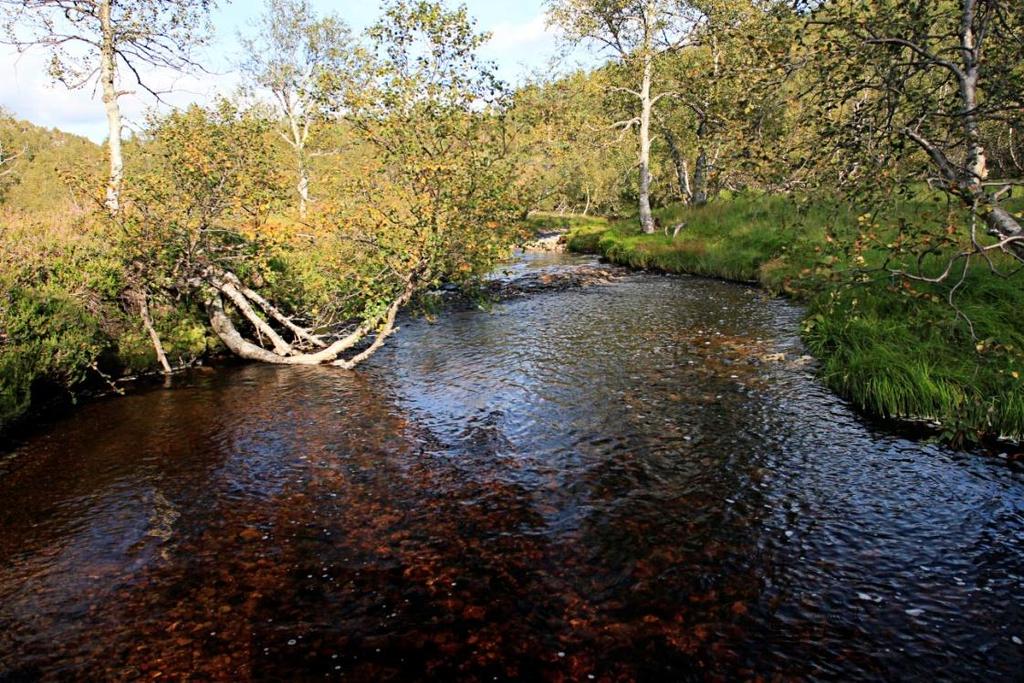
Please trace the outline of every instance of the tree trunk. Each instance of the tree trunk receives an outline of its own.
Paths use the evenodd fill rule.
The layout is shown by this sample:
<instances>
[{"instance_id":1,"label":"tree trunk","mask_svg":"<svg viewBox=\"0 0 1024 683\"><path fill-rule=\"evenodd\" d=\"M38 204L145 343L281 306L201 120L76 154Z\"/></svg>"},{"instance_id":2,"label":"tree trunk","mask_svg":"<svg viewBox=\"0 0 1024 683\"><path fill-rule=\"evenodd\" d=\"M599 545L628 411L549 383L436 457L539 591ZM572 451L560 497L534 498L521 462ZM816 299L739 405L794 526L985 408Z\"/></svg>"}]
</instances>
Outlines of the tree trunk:
<instances>
[{"instance_id":1,"label":"tree trunk","mask_svg":"<svg viewBox=\"0 0 1024 683\"><path fill-rule=\"evenodd\" d=\"M109 175L106 193L106 207L111 214L116 214L120 209L120 196L123 179L123 164L121 135L122 125L116 86L116 59L114 49L114 32L111 20L111 0L102 0L99 10L102 39L100 50L100 78L108 127Z\"/></svg>"},{"instance_id":2,"label":"tree trunk","mask_svg":"<svg viewBox=\"0 0 1024 683\"><path fill-rule=\"evenodd\" d=\"M988 228L988 232L1000 240L1015 239L1020 241L1011 241L1006 247L1017 259L1024 261L1024 229L1016 218L1008 211L1001 206L989 204L987 207L983 208L985 221Z\"/></svg>"},{"instance_id":3,"label":"tree trunk","mask_svg":"<svg viewBox=\"0 0 1024 683\"><path fill-rule=\"evenodd\" d=\"M309 199L309 177L307 168L304 159L300 158L299 179L297 189L299 196L299 212L300 218L305 219L307 214Z\"/></svg>"},{"instance_id":4,"label":"tree trunk","mask_svg":"<svg viewBox=\"0 0 1024 683\"><path fill-rule=\"evenodd\" d=\"M675 168L679 185L680 195L681 200L685 203L691 202L691 192L687 162L678 146L677 141L675 136L667 126L663 126L662 131L667 143L672 161Z\"/></svg>"},{"instance_id":5,"label":"tree trunk","mask_svg":"<svg viewBox=\"0 0 1024 683\"><path fill-rule=\"evenodd\" d=\"M140 317L149 336L157 358L165 375L170 375L172 372L172 368L169 363L158 334L155 329L150 312L147 295L139 292L138 297Z\"/></svg>"},{"instance_id":6,"label":"tree trunk","mask_svg":"<svg viewBox=\"0 0 1024 683\"><path fill-rule=\"evenodd\" d=\"M643 58L644 62L641 95L640 139L639 164L640 181L639 186L639 215L642 231L647 234L655 233L655 226L650 203L650 160L651 140L650 136L651 120L653 106L651 94L651 84L653 72L653 56L650 45L650 38L646 36Z\"/></svg>"},{"instance_id":7,"label":"tree trunk","mask_svg":"<svg viewBox=\"0 0 1024 683\"><path fill-rule=\"evenodd\" d=\"M309 169L308 158L305 151L305 146L309 131L309 124L304 115L305 107L299 104L301 98L293 101L293 95L285 90L279 96L284 105L291 136L285 135L285 139L294 151L298 177L296 189L299 198L298 207L300 218L304 219L307 214L309 199Z\"/></svg>"},{"instance_id":8,"label":"tree trunk","mask_svg":"<svg viewBox=\"0 0 1024 683\"><path fill-rule=\"evenodd\" d=\"M707 192L708 160L706 150L701 147L696 161L691 198L693 205L698 206L706 205L708 199Z\"/></svg>"},{"instance_id":9,"label":"tree trunk","mask_svg":"<svg viewBox=\"0 0 1024 683\"><path fill-rule=\"evenodd\" d=\"M963 108L963 127L968 149L964 177L959 183L966 186L962 194L965 200L970 199L983 215L990 234L1002 241L1024 237L1024 230L1018 220L1008 211L1000 206L997 200L985 190L984 183L988 177L987 153L982 138L981 127L977 116L978 102L978 84L980 80L981 50L974 28L977 6L976 0L964 0L962 8L962 21L960 31L960 49L962 69L958 79ZM1010 241L1005 248L1020 260L1024 260L1024 244L1020 241ZM936 150L925 148L948 176L952 172L951 163L937 155ZM983 28L978 35L985 35Z\"/></svg>"},{"instance_id":10,"label":"tree trunk","mask_svg":"<svg viewBox=\"0 0 1024 683\"><path fill-rule=\"evenodd\" d=\"M283 356L264 348L245 339L237 329L224 309L222 295L218 292L208 304L211 327L228 349L241 358L274 364L287 365L316 365L333 361L340 353L355 346L368 332L364 325L350 335L317 353Z\"/></svg>"},{"instance_id":11,"label":"tree trunk","mask_svg":"<svg viewBox=\"0 0 1024 683\"><path fill-rule=\"evenodd\" d=\"M986 153L981 140L980 127L977 116L977 87L979 80L979 62L980 52L976 43L973 27L975 4L974 0L963 0L963 15L960 36L963 69L958 78L963 108L963 122L965 137L968 147L968 154L966 162L970 184L979 186L988 176Z\"/></svg>"},{"instance_id":12,"label":"tree trunk","mask_svg":"<svg viewBox=\"0 0 1024 683\"><path fill-rule=\"evenodd\" d=\"M283 356L291 355L294 349L265 321L257 314L241 291L231 282L218 282L214 285L229 299L252 325L259 335L266 336L274 347L273 352L278 355Z\"/></svg>"},{"instance_id":13,"label":"tree trunk","mask_svg":"<svg viewBox=\"0 0 1024 683\"><path fill-rule=\"evenodd\" d=\"M682 168L681 169L682 175L681 180L683 183L683 191L685 195L687 203L692 202L692 190L687 160L684 157L681 161Z\"/></svg>"},{"instance_id":14,"label":"tree trunk","mask_svg":"<svg viewBox=\"0 0 1024 683\"><path fill-rule=\"evenodd\" d=\"M1024 237L1024 231L1019 221L986 191L983 184L988 177L987 153L982 138L981 127L977 116L981 50L974 29L976 2L972 0L964 0L960 38L961 56L963 67L959 79L960 93L964 109L963 116L964 133L968 148L966 172L967 196L971 197L983 214L989 233L1001 241ZM1012 240L1006 248L1020 260L1024 260L1024 243Z\"/></svg>"},{"instance_id":15,"label":"tree trunk","mask_svg":"<svg viewBox=\"0 0 1024 683\"><path fill-rule=\"evenodd\" d=\"M243 359L281 365L300 365L307 366L331 363L336 366L351 369L377 351L395 330L395 321L398 311L411 300L417 285L419 274L413 273L408 276L404 289L383 313L363 323L350 334L314 352L296 354L283 351L272 351L246 339L239 331L225 309L224 300L225 295L247 319L253 322L248 312L249 307L244 301L243 291L229 281L212 283L216 290L207 302L211 327L228 349ZM340 359L341 354L353 348L369 335L375 332L377 336L367 349L350 359Z\"/></svg>"},{"instance_id":16,"label":"tree trunk","mask_svg":"<svg viewBox=\"0 0 1024 683\"><path fill-rule=\"evenodd\" d=\"M323 339L298 325L258 293L247 287L232 272L224 272L217 275L223 280L233 285L244 297L258 306L280 324L293 333L297 339L318 348L323 348L327 346Z\"/></svg>"}]
</instances>

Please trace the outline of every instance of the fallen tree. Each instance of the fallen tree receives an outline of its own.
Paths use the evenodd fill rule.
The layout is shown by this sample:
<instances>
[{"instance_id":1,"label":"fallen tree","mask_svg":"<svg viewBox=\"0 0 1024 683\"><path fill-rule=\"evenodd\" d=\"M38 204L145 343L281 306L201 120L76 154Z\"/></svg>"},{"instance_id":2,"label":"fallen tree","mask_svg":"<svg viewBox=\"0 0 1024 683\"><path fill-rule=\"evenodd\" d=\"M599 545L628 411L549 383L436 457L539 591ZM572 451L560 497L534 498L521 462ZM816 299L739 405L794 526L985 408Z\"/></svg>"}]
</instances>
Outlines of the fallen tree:
<instances>
[{"instance_id":1,"label":"fallen tree","mask_svg":"<svg viewBox=\"0 0 1024 683\"><path fill-rule=\"evenodd\" d=\"M225 272L208 279L212 291L206 304L211 326L228 350L243 359L282 365L311 365L330 364L350 370L373 355L396 330L395 324L398 312L408 303L417 289L418 277L415 273L408 276L400 294L380 313L356 325L353 331L329 343L309 329L301 327L292 319L281 312L260 295L242 284L232 273ZM225 301L231 302L234 308L257 332L260 343L249 340L240 332L225 307ZM255 309L254 305L293 334L293 341L288 343ZM348 359L340 358L345 353L356 347L371 335L373 340L366 348Z\"/></svg>"},{"instance_id":2,"label":"fallen tree","mask_svg":"<svg viewBox=\"0 0 1024 683\"><path fill-rule=\"evenodd\" d=\"M362 65L336 105L338 135L353 135L350 158L340 160L329 176L336 195L322 189L317 205L296 208L281 151L273 145L276 122L261 108L243 110L227 100L209 109L193 107L155 121L141 147L145 152L129 182L124 210L114 219L125 239L119 250L129 259L129 291L148 295L121 297L133 302L158 358L164 358L159 312L188 311L193 322L200 316L225 349L243 359L280 365L322 365L353 368L373 355L396 330L396 317L418 292L436 283L466 281L486 274L518 238L518 167L505 129L503 92L488 64L477 61L476 52L486 37L475 32L465 10L448 11L441 4L396 2L386 6L383 19L369 31L370 47L351 56Z\"/></svg>"}]
</instances>

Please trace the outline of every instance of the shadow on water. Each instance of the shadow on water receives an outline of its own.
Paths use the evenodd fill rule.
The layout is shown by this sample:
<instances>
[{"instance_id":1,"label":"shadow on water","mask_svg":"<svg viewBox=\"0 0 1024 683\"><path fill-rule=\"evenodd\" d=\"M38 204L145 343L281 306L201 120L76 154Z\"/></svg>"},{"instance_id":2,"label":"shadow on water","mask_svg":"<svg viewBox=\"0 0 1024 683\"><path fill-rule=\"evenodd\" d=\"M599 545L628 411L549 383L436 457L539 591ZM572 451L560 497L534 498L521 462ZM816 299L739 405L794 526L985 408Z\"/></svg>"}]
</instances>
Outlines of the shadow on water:
<instances>
[{"instance_id":1,"label":"shadow on water","mask_svg":"<svg viewBox=\"0 0 1024 683\"><path fill-rule=\"evenodd\" d=\"M1024 475L1013 466L899 438L864 423L816 382L793 332L800 312L743 287L695 279L634 276L612 285L538 295L498 305L492 313L467 311L409 324L364 372L251 366L193 373L173 387L89 405L21 447L0 486L0 680L153 677L268 680L338 676L360 680L410 679L691 680L769 676L858 679L931 676L1012 678L1024 669ZM515 268L564 268L567 262L549 258Z\"/></svg>"}]
</instances>

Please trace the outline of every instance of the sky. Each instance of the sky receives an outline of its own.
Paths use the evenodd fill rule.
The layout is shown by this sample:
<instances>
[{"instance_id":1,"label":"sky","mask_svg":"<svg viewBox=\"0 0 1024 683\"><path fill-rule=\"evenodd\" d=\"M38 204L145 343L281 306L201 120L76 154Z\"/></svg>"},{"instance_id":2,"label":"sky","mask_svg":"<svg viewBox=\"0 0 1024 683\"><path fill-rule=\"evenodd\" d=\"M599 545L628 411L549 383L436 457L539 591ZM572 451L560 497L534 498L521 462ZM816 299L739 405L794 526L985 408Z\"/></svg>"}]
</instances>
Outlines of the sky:
<instances>
[{"instance_id":1,"label":"sky","mask_svg":"<svg viewBox=\"0 0 1024 683\"><path fill-rule=\"evenodd\" d=\"M107 127L100 95L92 88L70 91L60 84L53 84L46 72L47 58L44 49L36 48L20 55L8 47L0 47L3 69L0 73L0 106L22 119L88 137L97 142L106 139ZM491 32L494 36L482 52L484 57L496 62L502 78L514 85L530 73L544 71L559 52L557 36L546 24L542 0L464 0L470 14L477 19L479 30ZM211 73L198 76L181 76L164 73L149 73L150 79L162 89L172 88L174 92L165 98L174 106L209 102L218 94L229 95L235 91L240 79L233 66L239 55L238 32L247 30L263 9L263 0L234 0L230 4L221 3L212 16L215 32L213 43L201 53L201 61ZM373 23L378 16L379 0L311 0L319 14L336 13L358 31ZM121 100L127 128L137 128L143 123L147 111L158 105L151 96L125 95Z\"/></svg>"}]
</instances>

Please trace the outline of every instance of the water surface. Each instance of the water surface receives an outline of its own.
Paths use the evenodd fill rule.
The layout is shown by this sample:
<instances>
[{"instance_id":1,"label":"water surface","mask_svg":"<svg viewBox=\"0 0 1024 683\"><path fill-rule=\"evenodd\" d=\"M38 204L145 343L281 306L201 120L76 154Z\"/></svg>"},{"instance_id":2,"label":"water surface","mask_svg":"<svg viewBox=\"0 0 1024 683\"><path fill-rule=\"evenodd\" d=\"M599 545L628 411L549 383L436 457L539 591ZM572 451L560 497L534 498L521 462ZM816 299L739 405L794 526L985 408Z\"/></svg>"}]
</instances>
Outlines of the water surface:
<instances>
[{"instance_id":1,"label":"water surface","mask_svg":"<svg viewBox=\"0 0 1024 683\"><path fill-rule=\"evenodd\" d=\"M786 677L820 679L1015 679L1024 667L1024 473L1002 461L910 441L867 424L819 384L795 336L800 311L748 288L699 279L637 275L608 286L540 294L500 304L492 312L464 311L406 325L363 371L252 366L193 372L169 388L93 403L21 446L0 473L0 680L196 677L200 679L689 680ZM547 256L510 269L565 268L572 262Z\"/></svg>"}]
</instances>

